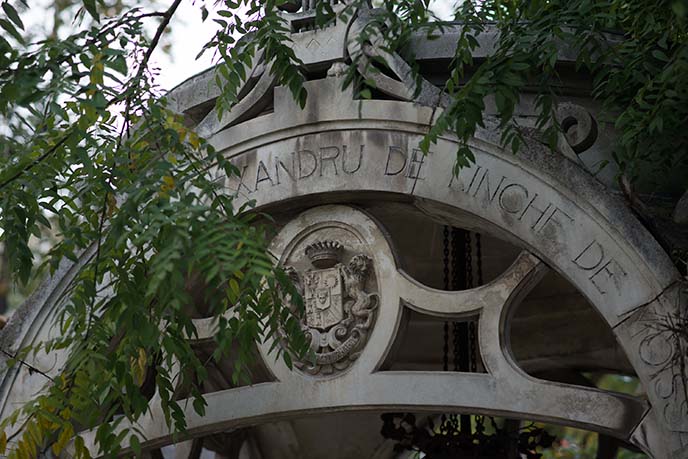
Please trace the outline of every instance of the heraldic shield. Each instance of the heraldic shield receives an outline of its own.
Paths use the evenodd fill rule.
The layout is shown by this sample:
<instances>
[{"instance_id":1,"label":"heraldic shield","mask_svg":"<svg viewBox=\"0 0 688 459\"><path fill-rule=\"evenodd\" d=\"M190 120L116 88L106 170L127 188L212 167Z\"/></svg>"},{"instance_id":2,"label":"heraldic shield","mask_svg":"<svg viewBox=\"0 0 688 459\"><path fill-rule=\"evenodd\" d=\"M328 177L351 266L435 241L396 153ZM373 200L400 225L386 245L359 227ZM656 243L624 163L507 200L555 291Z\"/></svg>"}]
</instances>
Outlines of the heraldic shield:
<instances>
[{"instance_id":1,"label":"heraldic shield","mask_svg":"<svg viewBox=\"0 0 688 459\"><path fill-rule=\"evenodd\" d=\"M336 268L310 271L306 273L305 290L306 324L310 327L316 328L320 330L325 330L342 321L344 315L343 311L342 296L343 290L340 270Z\"/></svg>"},{"instance_id":2,"label":"heraldic shield","mask_svg":"<svg viewBox=\"0 0 688 459\"><path fill-rule=\"evenodd\" d=\"M341 242L333 240L311 242L302 252L309 261L310 268L297 256L292 260L303 269L292 265L285 268L305 301L305 314L300 323L305 335L310 341L310 346L315 356L315 361L296 361L295 365L301 370L313 375L329 375L346 369L355 361L367 341L369 333L375 321L378 304L377 294L366 291L367 287L375 282L371 281L372 259L366 255L361 253L346 256L348 251ZM349 257L348 263L343 262Z\"/></svg>"}]
</instances>

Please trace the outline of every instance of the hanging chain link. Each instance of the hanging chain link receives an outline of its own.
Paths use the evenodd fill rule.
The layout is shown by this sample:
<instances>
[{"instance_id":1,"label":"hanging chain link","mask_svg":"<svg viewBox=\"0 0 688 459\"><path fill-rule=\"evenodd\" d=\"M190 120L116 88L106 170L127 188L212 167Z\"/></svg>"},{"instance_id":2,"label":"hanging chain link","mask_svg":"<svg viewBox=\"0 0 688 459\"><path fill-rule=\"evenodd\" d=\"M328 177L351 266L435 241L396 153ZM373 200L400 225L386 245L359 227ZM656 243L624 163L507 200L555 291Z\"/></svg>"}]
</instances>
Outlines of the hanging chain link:
<instances>
[{"instance_id":1,"label":"hanging chain link","mask_svg":"<svg viewBox=\"0 0 688 459\"><path fill-rule=\"evenodd\" d=\"M472 320L469 325L470 358L471 372L477 372L478 368L477 361L477 333L476 331L477 327L476 320ZM483 285L482 258L481 235L477 232L475 236L477 271L478 284L479 286ZM471 261L471 272L472 270L472 259ZM472 272L471 277L472 279Z\"/></svg>"},{"instance_id":2,"label":"hanging chain link","mask_svg":"<svg viewBox=\"0 0 688 459\"><path fill-rule=\"evenodd\" d=\"M465 233L465 261L466 283L466 288L470 289L474 287L473 278L473 270L472 251L471 234L468 230Z\"/></svg>"},{"instance_id":3,"label":"hanging chain link","mask_svg":"<svg viewBox=\"0 0 688 459\"><path fill-rule=\"evenodd\" d=\"M459 290L463 288L460 284L461 267L459 265L460 260L459 249L459 238L461 230L456 228L452 228L452 279L451 290Z\"/></svg>"},{"instance_id":4,"label":"hanging chain link","mask_svg":"<svg viewBox=\"0 0 688 459\"><path fill-rule=\"evenodd\" d=\"M451 291L459 290L463 287L460 284L459 248L459 232L463 230L452 227L452 258L452 276ZM452 323L453 343L453 363L454 371L460 371L460 345L461 347L460 336L459 323L455 321Z\"/></svg>"},{"instance_id":5,"label":"hanging chain link","mask_svg":"<svg viewBox=\"0 0 688 459\"><path fill-rule=\"evenodd\" d=\"M449 227L445 225L443 235L443 273L444 289L449 291L449 257L450 253L449 244ZM443 330L443 370L448 372L449 366L448 356L449 354L449 322L445 320Z\"/></svg>"},{"instance_id":6,"label":"hanging chain link","mask_svg":"<svg viewBox=\"0 0 688 459\"><path fill-rule=\"evenodd\" d=\"M451 227L451 242L450 238L450 227L446 224L443 229L443 284L445 290L452 290L469 289L474 287L473 262L473 239L470 232ZM478 368L477 355L477 325L475 320L471 320L468 324L468 342L463 344L469 346L469 367L465 369L476 373ZM452 330L453 366L454 371L460 371L461 323L452 321ZM482 248L480 234L475 232L476 266L478 286L483 284ZM443 371L449 371L449 339L450 329L449 322L445 321L443 328ZM463 257L460 257L459 250L461 231L463 235ZM463 280L466 284L461 286L461 268L463 268L465 276Z\"/></svg>"},{"instance_id":7,"label":"hanging chain link","mask_svg":"<svg viewBox=\"0 0 688 459\"><path fill-rule=\"evenodd\" d=\"M475 320L471 320L468 325L468 334L469 358L470 372L477 372L477 360L476 337L476 327ZM471 233L467 231L465 244L466 250L466 280L467 288L474 288L473 268L472 243Z\"/></svg>"},{"instance_id":8,"label":"hanging chain link","mask_svg":"<svg viewBox=\"0 0 688 459\"><path fill-rule=\"evenodd\" d=\"M481 234L476 233L476 249L477 265L477 269L478 285L483 285L483 276L482 255L481 238Z\"/></svg>"},{"instance_id":9,"label":"hanging chain link","mask_svg":"<svg viewBox=\"0 0 688 459\"><path fill-rule=\"evenodd\" d=\"M449 245L450 245L449 237L450 231L449 226L444 226L443 237L443 277L444 289L447 290L449 289L449 275L450 269L449 265L450 249Z\"/></svg>"}]
</instances>

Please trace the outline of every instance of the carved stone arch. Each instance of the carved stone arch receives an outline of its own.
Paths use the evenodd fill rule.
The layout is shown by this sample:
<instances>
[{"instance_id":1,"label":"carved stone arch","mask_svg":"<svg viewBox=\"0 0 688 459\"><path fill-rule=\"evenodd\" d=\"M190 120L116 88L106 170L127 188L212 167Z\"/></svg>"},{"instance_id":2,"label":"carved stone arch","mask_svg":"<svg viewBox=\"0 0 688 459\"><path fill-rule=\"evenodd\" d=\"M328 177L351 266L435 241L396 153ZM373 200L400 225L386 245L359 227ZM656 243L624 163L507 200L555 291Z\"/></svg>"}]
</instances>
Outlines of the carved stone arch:
<instances>
[{"instance_id":1,"label":"carved stone arch","mask_svg":"<svg viewBox=\"0 0 688 459\"><path fill-rule=\"evenodd\" d=\"M238 200L255 199L259 208L270 209L282 202L328 197L328 202L345 202L354 192L374 199L375 193L396 194L412 200L417 207L439 220L451 222L455 213L469 214L496 227L501 236L529 249L579 288L605 319L620 341L648 392L652 410L635 432L634 440L659 457L669 453L662 449L680 450L688 430L680 416L679 401L668 402L667 395L681 397L673 388L671 370L662 367L658 357L643 357L638 350L650 341L641 325L644 315L678 310L680 285L678 274L665 253L620 201L578 165L532 141L516 157L498 146L498 133L485 129L470 143L478 161L454 179L451 175L455 145L450 137L441 138L427 157L419 153L417 146L433 113L430 109L392 101L363 102L348 111L334 91L325 88L334 82L320 82L320 119L315 124L307 121L308 106L303 115L287 105L276 104L277 117L291 120L288 132L243 140L230 141L231 130L213 141L230 156L235 156L245 180L229 180L228 189L236 192ZM665 432L673 444L650 440L653 430ZM322 105L338 107L336 114L322 109ZM336 102L322 102L329 97L337 98ZM294 164L291 175L283 172Z\"/></svg>"},{"instance_id":2,"label":"carved stone arch","mask_svg":"<svg viewBox=\"0 0 688 459\"><path fill-rule=\"evenodd\" d=\"M374 410L383 407L389 410L461 410L489 414L500 413L510 416L579 426L630 440L657 457L667 454L660 444L640 441L639 436L659 427L651 409L641 401L631 397L535 380L527 376L513 364L503 346L503 323L510 306L538 280L546 266L536 257L525 253L498 280L472 290L457 292L441 292L421 286L394 269L394 258L384 236L375 222L348 206L319 207L300 215L280 233L273 245L276 254L290 254L295 242L302 247L303 234L330 228L354 228L360 242L369 246L379 281L379 291L381 296L379 326L375 329L361 360L344 373L324 381L290 371L279 361L271 360L267 346L262 348L265 361L277 378L276 382L206 394L210 405L204 418L197 416L189 406L187 411L189 435L194 436L210 431L223 431L275 419L288 419L318 412ZM408 372L375 372L376 362L382 361L395 332L401 307L400 299L426 313L449 319L477 309L481 311L480 344L489 374ZM152 445L171 441L171 433L157 420L160 413L155 410L139 425L147 434Z\"/></svg>"},{"instance_id":3,"label":"carved stone arch","mask_svg":"<svg viewBox=\"0 0 688 459\"><path fill-rule=\"evenodd\" d=\"M319 108L321 117L314 121L307 112L295 107L281 88L276 89L276 113L220 132L211 140L237 163L244 177L230 179L227 192L236 194L237 203L252 198L260 209L268 210L299 201L348 202L354 193L370 200L399 195L436 219L452 224L459 214L473 216L475 226L487 225L500 236L526 247L535 255L520 260L528 273L543 261L577 286L612 327L647 391L649 406L626 397L529 380L505 358L485 359L492 374L453 375L370 373L374 368L361 365L369 374L364 391L337 393L356 373L349 373L314 387L308 379L282 375L289 385L280 390L273 382L208 394L209 411L203 419L188 411L190 436L259 422L333 410L361 410L384 406L391 410L419 407L467 409L480 413L507 413L512 416L568 423L626 437L656 458L665 458L685 447L688 428L682 410L685 406L670 369L664 367L672 351L666 337L650 335L646 322L655 314L676 311L681 305L679 276L662 250L628 210L580 167L532 142L517 157L500 150L495 139L496 133L484 130L471 144L477 162L457 177L451 175L455 142L449 137L441 138L426 158L416 150L431 110L399 102L363 102L359 118L357 103L343 103L346 96L326 89L330 79L312 83L324 104L328 98L338 100L337 111ZM152 445L170 442L172 437L153 412L153 418L141 421ZM584 406L576 413L564 412L553 402L551 406L529 404L536 393L552 401L562 397ZM3 380L4 407L16 400L16 379L9 372ZM19 342L45 332L46 323L36 320L20 334ZM441 294L431 314L455 314L456 310L441 311ZM56 307L54 300L41 299L39 309ZM372 336L366 350L386 345ZM504 318L497 309L488 322L500 322ZM407 389L394 395L388 392L390 386ZM516 393L508 381L524 383ZM406 300L418 307L423 307L408 293ZM329 210L332 219L344 210ZM56 282L69 282L66 272ZM447 391L447 384L456 384L456 391ZM337 217L346 223L355 217ZM380 285L382 295L391 288ZM373 251L380 256L387 248ZM295 394L310 394L306 399Z\"/></svg>"},{"instance_id":4,"label":"carved stone arch","mask_svg":"<svg viewBox=\"0 0 688 459\"><path fill-rule=\"evenodd\" d=\"M29 370L21 365L9 366L7 361L10 356L31 344L54 338L60 332L56 322L61 304L70 290L70 286L79 270L95 253L95 245L91 248L80 255L77 261L63 260L53 274L46 279L12 316L6 327L0 331L0 348L4 351L0 358L0 372L3 376L0 380L0 418L6 417L23 403L30 400L39 393L45 384L49 382L45 376ZM40 352L28 359L33 366L50 375L55 375L63 365L66 356L61 353L53 353L49 355Z\"/></svg>"},{"instance_id":5,"label":"carved stone arch","mask_svg":"<svg viewBox=\"0 0 688 459\"><path fill-rule=\"evenodd\" d=\"M234 195L237 206L252 199L260 210L279 211L308 225L332 221L358 228L360 239L375 246L367 255L373 258L382 306L384 333L376 325L356 362L336 377L316 379L270 364L278 380L208 394L207 416L199 418L188 403L188 434L193 437L259 423L324 412L420 409L437 411L466 409L478 413L496 413L581 426L627 439L658 459L677 457L688 449L688 419L685 400L669 364L675 351L668 335L654 333L651 324L661 314L675 313L686 306L685 285L664 251L621 201L577 164L551 152L533 139L516 156L499 147L499 132L487 126L469 143L477 162L454 177L452 173L457 143L449 134L439 139L426 157L417 146L436 115L434 108L413 103L408 86L389 86L406 101L357 101L350 90L341 91L342 78L335 76L305 83L310 95L303 110L297 106L286 88L275 87L265 71L227 120L213 120L213 112L199 129L206 128L212 145L234 161L241 174L226 181L226 193ZM504 321L510 305L537 279L545 265L564 276L583 293L613 330L646 390L647 402L630 397L535 380L522 372L502 349ZM494 283L465 292L434 292L401 274L382 231L371 218L347 205L356 200L402 199L438 221L449 224L470 222L473 228L485 228L529 251ZM471 304L481 304L481 332L488 374L449 374L376 371L393 334L401 300L430 315L449 319L466 312L464 306L469 299ZM65 264L0 335L11 350L50 333L50 318L78 265ZM321 33L308 30L294 37L295 50L307 65L327 65L344 60L347 28L340 25ZM40 376L17 368L4 373L0 389L3 415L29 395L21 389L41 387ZM156 407L141 423L150 448L173 442ZM404 64L389 57L401 82L408 76ZM333 39L334 46L316 52L314 43L320 38ZM270 97L274 112L251 118ZM295 208L312 207L316 204L339 204L296 215ZM180 107L206 107L208 100L179 102ZM212 324L198 322L203 337L212 334ZM479 303L489 292L496 301ZM193 85L175 93L193 93ZM576 410L555 402L562 398Z\"/></svg>"}]
</instances>

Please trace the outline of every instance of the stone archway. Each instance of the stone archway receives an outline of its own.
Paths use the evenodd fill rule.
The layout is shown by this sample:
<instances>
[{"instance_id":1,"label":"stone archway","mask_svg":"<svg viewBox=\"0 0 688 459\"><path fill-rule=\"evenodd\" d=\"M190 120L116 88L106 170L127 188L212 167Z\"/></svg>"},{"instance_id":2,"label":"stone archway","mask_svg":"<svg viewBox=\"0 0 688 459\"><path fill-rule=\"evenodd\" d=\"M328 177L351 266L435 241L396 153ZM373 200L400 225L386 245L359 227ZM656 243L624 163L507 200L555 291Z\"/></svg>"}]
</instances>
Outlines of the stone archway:
<instances>
[{"instance_id":1,"label":"stone archway","mask_svg":"<svg viewBox=\"0 0 688 459\"><path fill-rule=\"evenodd\" d=\"M654 315L678 310L682 283L668 257L624 205L582 168L533 141L516 156L497 147L498 132L484 130L470 145L477 162L454 178L452 172L455 144L451 138L441 138L426 157L417 147L434 114L433 109L396 101L354 101L338 92L336 79L311 82L308 90L315 94L313 105L299 111L278 87L275 93L275 113L220 132L213 143L235 159L243 177L230 180L227 186L239 202L254 200L259 209L274 209L298 199L313 202L346 202L353 192L375 199L390 193L410 198L419 209L439 220L452 223L460 213L465 224L467 213L478 229L486 223L502 237L528 249L577 286L615 332L648 392L652 412L635 431L635 441L661 456L663 445L650 439L660 431L674 431L671 450L676 452L685 446L686 419L681 414L679 388L670 369L664 366L672 352L668 341L648 335L647 320ZM647 351L648 346L658 346L654 352ZM309 116L317 109L318 119Z\"/></svg>"},{"instance_id":2,"label":"stone archway","mask_svg":"<svg viewBox=\"0 0 688 459\"><path fill-rule=\"evenodd\" d=\"M263 354L277 382L207 394L210 409L203 419L188 411L190 435L323 412L373 409L455 409L488 414L492 413L579 426L628 440L655 457L667 457L685 447L685 418L681 416L681 397L670 370L663 367L671 350L661 338L648 338L646 316L676 309L680 287L677 274L652 238L614 198L607 195L591 177L573 165L534 144L526 154L511 156L486 141L474 140L476 164L456 177L451 174L453 144L449 138L441 140L428 157L419 156L417 145L422 135L413 131L370 129L378 123L360 119L355 129L325 130L318 125L282 132L284 138L236 154L236 162L243 175L227 184L240 200L255 200L259 209L275 209L294 201L321 202L347 202L355 192L373 200L398 195L409 197L422 212L449 224L459 220L518 243L533 254L524 254L499 279L486 286L463 292L443 293L421 286L398 271L391 248L374 222L356 210L341 206L318 208L293 218L274 242L274 252L281 255L298 233L332 223L353 227L375 262L382 301L379 320L385 332L376 327L364 354L348 373L324 381L287 370ZM509 307L539 278L546 266L563 274L586 296L614 331L646 389L649 403L625 396L535 380L518 369L505 351L504 336ZM422 312L447 319L471 313L481 312L481 348L489 374L399 374L375 371L393 338L402 302ZM172 441L169 433L154 415L142 424L152 444ZM561 180L548 173L556 170ZM206 326L209 337L213 326Z\"/></svg>"},{"instance_id":3,"label":"stone archway","mask_svg":"<svg viewBox=\"0 0 688 459\"><path fill-rule=\"evenodd\" d=\"M362 235L357 243L373 259L382 300L377 323L359 359L342 376L320 379L289 371L264 359L278 381L209 393L209 410L203 418L188 410L189 435L198 436L266 421L331 411L385 409L445 410L449 408L508 415L581 426L628 440L657 458L679 457L688 447L688 419L685 401L668 363L674 350L666 336L652 334L648 324L658 314L672 313L685 306L683 282L663 250L621 202L578 165L532 141L517 156L500 149L498 131L483 129L470 144L477 162L456 176L452 173L457 142L448 136L440 139L424 157L418 145L436 115L435 108L391 100L357 101L350 92L340 90L341 79L335 76L306 83L310 96L303 110L296 106L285 88L275 88L267 76L257 83L250 99L223 123L209 115L198 130L208 129L212 144L233 160L241 173L227 182L227 193L235 195L237 205L254 200L258 210L287 212L290 221L274 244L279 255L297 234L331 220ZM556 271L577 287L611 327L645 388L648 401L597 391L535 380L516 367L503 347L509 309L547 267ZM368 200L403 199L437 221L489 232L527 250L510 269L490 285L463 292L436 292L404 276L394 261L393 251L379 226L365 214L347 206L354 195ZM376 371L393 338L402 303L428 314L446 319L468 313L481 313L481 342L488 374L397 373ZM26 320L16 322L1 335L15 349L50 333L49 317L59 306L58 297L77 267L66 263L21 312ZM2 379L3 414L28 395L22 388L37 388L36 376L14 369ZM156 409L140 425L147 435L147 446L155 447L174 441ZM212 323L198 320L202 338L212 336ZM289 209L338 203L301 214ZM194 82L177 91L194 93ZM273 111L262 106L271 98ZM59 360L43 363L59 368ZM210 97L193 101L198 106Z\"/></svg>"}]
</instances>

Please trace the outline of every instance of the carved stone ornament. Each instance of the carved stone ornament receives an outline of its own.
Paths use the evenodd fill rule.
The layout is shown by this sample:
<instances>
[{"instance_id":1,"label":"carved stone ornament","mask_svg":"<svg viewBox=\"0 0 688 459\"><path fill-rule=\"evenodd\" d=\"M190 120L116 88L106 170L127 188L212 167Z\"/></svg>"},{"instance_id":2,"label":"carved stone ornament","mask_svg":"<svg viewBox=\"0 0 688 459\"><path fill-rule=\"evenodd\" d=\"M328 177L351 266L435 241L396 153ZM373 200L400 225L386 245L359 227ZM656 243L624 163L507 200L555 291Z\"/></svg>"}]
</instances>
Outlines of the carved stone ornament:
<instances>
[{"instance_id":1,"label":"carved stone ornament","mask_svg":"<svg viewBox=\"0 0 688 459\"><path fill-rule=\"evenodd\" d=\"M367 341L369 334L375 322L378 303L378 294L366 291L366 286L370 281L370 275L373 270L372 259L365 254L348 252L340 241L333 240L314 241L307 245L302 253L309 260L308 267L299 271L293 265L285 268L303 297L305 312L301 322L302 329L310 341L310 347L314 354L314 360L298 361L294 364L304 372L314 375L330 375L347 369L360 354Z\"/></svg>"}]
</instances>

